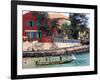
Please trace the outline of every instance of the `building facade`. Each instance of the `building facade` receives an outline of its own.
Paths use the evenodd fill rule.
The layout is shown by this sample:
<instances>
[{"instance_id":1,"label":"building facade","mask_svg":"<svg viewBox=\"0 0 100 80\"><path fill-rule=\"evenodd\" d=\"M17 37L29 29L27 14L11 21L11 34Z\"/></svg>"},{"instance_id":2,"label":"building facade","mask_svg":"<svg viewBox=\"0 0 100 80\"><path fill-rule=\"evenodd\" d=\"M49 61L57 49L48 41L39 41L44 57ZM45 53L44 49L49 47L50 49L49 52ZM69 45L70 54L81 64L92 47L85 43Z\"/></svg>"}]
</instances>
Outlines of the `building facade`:
<instances>
[{"instance_id":1,"label":"building facade","mask_svg":"<svg viewBox=\"0 0 100 80\"><path fill-rule=\"evenodd\" d=\"M47 16L48 20L48 22L46 18L43 19L42 22L39 20L38 20L37 16L36 16L31 12L33 11L29 11L28 13L23 14L23 41L27 40L25 39L38 40L40 42L52 42L52 36L46 36L46 32L41 30L40 28L43 27L48 28L52 27L51 26L51 23L53 19L59 19L60 22L59 22L61 25L60 21L61 22L62 21L68 19L68 17L66 18L67 17L63 15L58 13L48 13L48 18ZM51 33L57 33L57 31L54 27L51 31L53 32ZM42 26L42 23L46 25L44 25Z\"/></svg>"}]
</instances>

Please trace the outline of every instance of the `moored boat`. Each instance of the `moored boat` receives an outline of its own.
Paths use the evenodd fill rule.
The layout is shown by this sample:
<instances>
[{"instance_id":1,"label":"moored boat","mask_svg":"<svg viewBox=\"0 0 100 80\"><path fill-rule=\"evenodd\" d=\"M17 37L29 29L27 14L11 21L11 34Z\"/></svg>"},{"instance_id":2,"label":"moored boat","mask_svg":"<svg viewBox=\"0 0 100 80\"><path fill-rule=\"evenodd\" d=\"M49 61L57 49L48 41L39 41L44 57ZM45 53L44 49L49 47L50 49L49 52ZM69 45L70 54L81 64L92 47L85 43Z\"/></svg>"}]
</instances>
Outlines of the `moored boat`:
<instances>
[{"instance_id":1,"label":"moored boat","mask_svg":"<svg viewBox=\"0 0 100 80\"><path fill-rule=\"evenodd\" d=\"M75 55L71 54L73 55L69 55L57 56L56 57L54 56L50 57L52 56L45 57L43 57L47 59L44 61L39 60L35 62L37 66L38 65L47 65L60 64L68 63L76 59ZM57 60L57 58L58 58L58 59Z\"/></svg>"}]
</instances>

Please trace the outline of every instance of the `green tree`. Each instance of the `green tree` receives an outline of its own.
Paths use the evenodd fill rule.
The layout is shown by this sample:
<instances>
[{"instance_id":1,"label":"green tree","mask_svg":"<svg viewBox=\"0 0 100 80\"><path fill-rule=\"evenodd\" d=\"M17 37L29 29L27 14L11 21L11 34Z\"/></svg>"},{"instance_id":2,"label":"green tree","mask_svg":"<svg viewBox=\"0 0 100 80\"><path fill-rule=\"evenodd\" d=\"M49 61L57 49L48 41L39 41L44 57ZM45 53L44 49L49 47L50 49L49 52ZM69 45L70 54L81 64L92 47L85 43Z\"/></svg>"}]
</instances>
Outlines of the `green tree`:
<instances>
[{"instance_id":1,"label":"green tree","mask_svg":"<svg viewBox=\"0 0 100 80\"><path fill-rule=\"evenodd\" d=\"M32 11L32 15L35 16L40 23L40 27L38 27L38 29L46 33L46 36L50 36L51 34L50 27L49 29L48 22L48 12L40 11ZM44 22L44 20L45 20L45 21Z\"/></svg>"},{"instance_id":2,"label":"green tree","mask_svg":"<svg viewBox=\"0 0 100 80\"><path fill-rule=\"evenodd\" d=\"M56 18L52 20L51 23L51 29L56 28L57 30L58 22L59 19Z\"/></svg>"},{"instance_id":3,"label":"green tree","mask_svg":"<svg viewBox=\"0 0 100 80\"><path fill-rule=\"evenodd\" d=\"M32 15L35 16L41 23L45 18L46 20L48 16L48 12L42 11L32 11Z\"/></svg>"},{"instance_id":4,"label":"green tree","mask_svg":"<svg viewBox=\"0 0 100 80\"><path fill-rule=\"evenodd\" d=\"M65 37L66 36L70 39L72 39L71 34L71 29L70 25L72 24L69 24L66 22L62 24L62 29L61 27L62 33L61 34Z\"/></svg>"},{"instance_id":5,"label":"green tree","mask_svg":"<svg viewBox=\"0 0 100 80\"><path fill-rule=\"evenodd\" d=\"M81 32L85 30L86 30L87 25L88 23L88 19L85 13L84 14L80 13L70 13L70 18L69 18L71 22L71 26L70 24L71 30L70 28L71 33L71 37L75 39L78 39L79 34L79 30Z\"/></svg>"}]
</instances>

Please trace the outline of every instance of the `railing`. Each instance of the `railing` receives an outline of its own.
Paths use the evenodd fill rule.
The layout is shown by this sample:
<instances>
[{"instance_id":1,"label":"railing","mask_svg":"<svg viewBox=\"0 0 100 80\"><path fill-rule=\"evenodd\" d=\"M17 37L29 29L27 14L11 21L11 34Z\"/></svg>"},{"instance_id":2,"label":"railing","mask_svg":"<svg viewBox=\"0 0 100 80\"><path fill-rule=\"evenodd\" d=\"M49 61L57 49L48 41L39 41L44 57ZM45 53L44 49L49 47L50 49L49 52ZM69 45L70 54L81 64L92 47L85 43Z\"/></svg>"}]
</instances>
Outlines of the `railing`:
<instances>
[{"instance_id":1,"label":"railing","mask_svg":"<svg viewBox=\"0 0 100 80\"><path fill-rule=\"evenodd\" d=\"M80 43L82 41L78 40L72 39L74 40L69 39L57 38L52 39L54 40L52 41L57 42L70 43Z\"/></svg>"}]
</instances>

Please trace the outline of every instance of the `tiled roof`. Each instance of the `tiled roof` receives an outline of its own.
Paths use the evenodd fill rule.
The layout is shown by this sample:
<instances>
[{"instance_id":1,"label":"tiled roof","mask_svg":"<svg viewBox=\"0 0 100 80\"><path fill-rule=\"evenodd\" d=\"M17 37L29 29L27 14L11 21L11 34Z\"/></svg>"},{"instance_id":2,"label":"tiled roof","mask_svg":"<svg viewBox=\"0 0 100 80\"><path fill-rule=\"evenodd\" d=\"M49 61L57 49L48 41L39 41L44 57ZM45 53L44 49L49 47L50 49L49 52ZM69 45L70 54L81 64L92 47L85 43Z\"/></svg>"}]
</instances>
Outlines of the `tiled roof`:
<instances>
[{"instance_id":1,"label":"tiled roof","mask_svg":"<svg viewBox=\"0 0 100 80\"><path fill-rule=\"evenodd\" d=\"M48 14L48 18L51 19L57 18L64 19L69 19L69 17L64 15L63 13L57 13L49 12Z\"/></svg>"}]
</instances>

